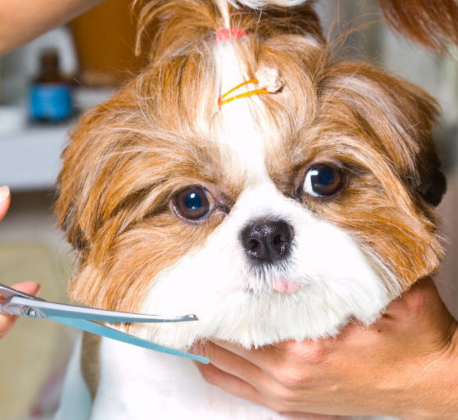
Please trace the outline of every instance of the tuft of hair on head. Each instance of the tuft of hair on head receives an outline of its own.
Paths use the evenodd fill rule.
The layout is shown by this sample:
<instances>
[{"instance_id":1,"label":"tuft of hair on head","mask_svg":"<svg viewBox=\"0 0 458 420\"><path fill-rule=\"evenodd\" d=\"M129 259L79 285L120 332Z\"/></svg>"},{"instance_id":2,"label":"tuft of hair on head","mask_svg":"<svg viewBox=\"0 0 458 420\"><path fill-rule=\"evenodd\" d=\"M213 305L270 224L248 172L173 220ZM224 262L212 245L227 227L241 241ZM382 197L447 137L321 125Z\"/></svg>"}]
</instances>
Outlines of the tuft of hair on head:
<instances>
[{"instance_id":1,"label":"tuft of hair on head","mask_svg":"<svg viewBox=\"0 0 458 420\"><path fill-rule=\"evenodd\" d=\"M137 55L141 54L143 45L147 45L146 51L152 61L167 59L172 57L186 54L191 50L202 50L211 40L212 34L223 25L224 20L216 3L210 0L135 0L134 8L139 9L136 46L135 51Z\"/></svg>"},{"instance_id":2,"label":"tuft of hair on head","mask_svg":"<svg viewBox=\"0 0 458 420\"><path fill-rule=\"evenodd\" d=\"M429 50L441 54L447 54L450 44L454 44L458 45L458 2L455 0L379 0L383 14L387 22L395 31L411 40L420 44Z\"/></svg>"},{"instance_id":3,"label":"tuft of hair on head","mask_svg":"<svg viewBox=\"0 0 458 420\"><path fill-rule=\"evenodd\" d=\"M301 5L304 3L313 1L315 0L229 0L230 3L237 7L237 3L241 4L244 6L254 9L260 9L271 6L284 7L293 7Z\"/></svg>"},{"instance_id":4,"label":"tuft of hair on head","mask_svg":"<svg viewBox=\"0 0 458 420\"><path fill-rule=\"evenodd\" d=\"M214 46L218 30L223 29L240 29L247 32L248 36L252 35L264 40L281 34L309 35L321 43L324 42L321 26L317 15L312 6L316 0L135 0L133 9L138 10L138 23L136 47L137 56L145 49L151 62L163 61L174 57L186 55L190 52L201 52L206 55ZM267 13L269 18L259 19L260 10Z\"/></svg>"},{"instance_id":5,"label":"tuft of hair on head","mask_svg":"<svg viewBox=\"0 0 458 420\"><path fill-rule=\"evenodd\" d=\"M280 76L278 68L265 67L261 67L255 74L256 79L258 80L258 84L260 88L264 88L270 93L277 93L283 86L283 82Z\"/></svg>"}]
</instances>

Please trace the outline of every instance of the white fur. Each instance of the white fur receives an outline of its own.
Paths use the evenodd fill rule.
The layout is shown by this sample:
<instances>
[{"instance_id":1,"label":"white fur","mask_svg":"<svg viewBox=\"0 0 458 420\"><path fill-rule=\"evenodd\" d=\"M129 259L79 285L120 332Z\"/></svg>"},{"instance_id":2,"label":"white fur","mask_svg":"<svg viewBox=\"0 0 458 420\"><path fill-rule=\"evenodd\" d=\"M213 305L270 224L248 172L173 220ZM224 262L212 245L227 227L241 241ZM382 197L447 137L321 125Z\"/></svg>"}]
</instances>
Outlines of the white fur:
<instances>
[{"instance_id":1,"label":"white fur","mask_svg":"<svg viewBox=\"0 0 458 420\"><path fill-rule=\"evenodd\" d=\"M247 347L259 346L286 339L300 340L337 334L339 328L352 316L367 324L372 323L393 297L386 289L380 276L383 272L379 269L374 261L364 255L353 240L344 232L324 221L319 220L292 200L281 195L271 184L265 183L245 190L231 213L209 238L204 248L185 257L176 265L163 272L149 292L143 311L150 313L178 314L196 313L200 322L186 324L160 325L142 327L138 334L162 344L185 349L197 339L215 338L234 341ZM251 219L269 216L289 221L295 231L291 262L274 269L255 272L245 257L238 235L243 226ZM300 283L301 287L299 291L291 295L280 294L272 288L272 281L279 275Z\"/></svg>"},{"instance_id":2,"label":"white fur","mask_svg":"<svg viewBox=\"0 0 458 420\"><path fill-rule=\"evenodd\" d=\"M178 419L197 420L285 420L292 418L286 415L281 415L261 406L232 396L205 382L191 361L131 346L126 344L103 338L101 344L101 381L90 415L87 414L86 401L83 410L77 405L82 402L77 397L81 390L71 389L76 392L72 398L66 399L59 409L58 420L144 420L174 420ZM71 363L67 377L81 377L76 364ZM300 420L314 420L315 416L303 417ZM390 420L387 418L377 417L372 420ZM367 419L358 416L358 420Z\"/></svg>"},{"instance_id":3,"label":"white fur","mask_svg":"<svg viewBox=\"0 0 458 420\"><path fill-rule=\"evenodd\" d=\"M396 284L396 280L370 253L364 252L348 234L327 222L319 219L295 200L285 197L274 185L265 168L265 135L252 118L247 98L222 105L223 121L219 143L226 150L234 171L245 173L245 188L230 213L203 245L160 274L147 296L143 309L147 313L177 314L196 313L200 322L169 325L152 325L139 327L138 334L159 343L178 348L188 348L195 340L216 338L236 342L246 347L259 346L287 339L303 340L337 334L339 329L352 316L367 324L372 323L399 290L395 287L391 290L386 289L385 284ZM245 254L238 235L246 225L259 218L283 219L293 227L295 234L290 259L278 266L255 270ZM247 79L238 62L231 44L221 45L221 84L223 93ZM280 276L300 284L300 290L290 295L280 294L272 288L273 281Z\"/></svg>"},{"instance_id":4,"label":"white fur","mask_svg":"<svg viewBox=\"0 0 458 420\"><path fill-rule=\"evenodd\" d=\"M228 162L227 166L231 166L232 170L244 174L246 185L264 182L271 182L266 169L264 159L265 141L253 119L247 100L236 100L221 106L220 117L221 122L219 136L217 140ZM216 50L217 57L216 61L219 65L218 72L221 76L221 92L225 93L249 78L237 59L232 43L226 43L220 45ZM242 87L232 94L239 94L254 89L255 84Z\"/></svg>"},{"instance_id":5,"label":"white fur","mask_svg":"<svg viewBox=\"0 0 458 420\"><path fill-rule=\"evenodd\" d=\"M364 250L348 233L317 217L295 200L284 196L275 186L269 176L265 164L265 140L267 136L252 117L247 98L222 106L222 121L217 141L227 158L226 164L234 171L245 176L244 189L231 211L203 244L196 244L196 249L152 280L141 312L176 315L194 313L200 321L176 324L137 326L136 335L173 348L186 349L199 339L220 339L235 342L247 347L254 347L289 339L300 340L335 335L351 316L367 324L372 323L399 291L397 287L387 288L387 284L397 284L391 273L368 250ZM189 419L249 419L270 420L285 418L265 408L233 397L205 383L192 362L103 339L101 347L101 381L90 419ZM239 238L240 231L249 223L261 217L285 220L294 228L294 237L290 258L277 267L255 269L248 261ZM224 93L247 78L230 44L222 44L216 52L220 55L221 89ZM280 277L300 284L297 293L283 295L273 288L273 280Z\"/></svg>"},{"instance_id":6,"label":"white fur","mask_svg":"<svg viewBox=\"0 0 458 420\"><path fill-rule=\"evenodd\" d=\"M54 420L78 420L87 419L91 412L91 407L92 403L89 391L86 386L81 372L80 365L81 356L82 336L80 336L75 346L64 381L63 390L59 408L55 416Z\"/></svg>"},{"instance_id":7,"label":"white fur","mask_svg":"<svg viewBox=\"0 0 458 420\"><path fill-rule=\"evenodd\" d=\"M111 419L109 420L141 419L175 420L180 419L196 420L211 419L280 419L280 415L276 415L267 409L229 396L219 389L209 385L202 378L194 364L190 361L133 347L125 344L103 339L101 347L102 365L102 379L97 397L94 403L91 420Z\"/></svg>"}]
</instances>

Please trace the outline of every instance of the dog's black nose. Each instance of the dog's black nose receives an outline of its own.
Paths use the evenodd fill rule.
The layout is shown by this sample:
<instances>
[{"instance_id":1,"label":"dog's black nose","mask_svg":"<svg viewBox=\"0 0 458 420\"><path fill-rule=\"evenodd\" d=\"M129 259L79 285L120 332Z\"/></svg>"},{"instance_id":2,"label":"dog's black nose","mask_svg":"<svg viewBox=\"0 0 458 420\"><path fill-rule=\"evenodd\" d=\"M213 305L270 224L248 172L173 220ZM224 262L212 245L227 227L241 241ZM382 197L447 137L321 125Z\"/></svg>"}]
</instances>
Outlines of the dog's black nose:
<instances>
[{"instance_id":1,"label":"dog's black nose","mask_svg":"<svg viewBox=\"0 0 458 420\"><path fill-rule=\"evenodd\" d=\"M246 253L250 259L262 263L274 263L285 258L289 255L291 245L294 235L293 228L287 222L280 220L261 219L251 223L242 230L240 238Z\"/></svg>"}]
</instances>

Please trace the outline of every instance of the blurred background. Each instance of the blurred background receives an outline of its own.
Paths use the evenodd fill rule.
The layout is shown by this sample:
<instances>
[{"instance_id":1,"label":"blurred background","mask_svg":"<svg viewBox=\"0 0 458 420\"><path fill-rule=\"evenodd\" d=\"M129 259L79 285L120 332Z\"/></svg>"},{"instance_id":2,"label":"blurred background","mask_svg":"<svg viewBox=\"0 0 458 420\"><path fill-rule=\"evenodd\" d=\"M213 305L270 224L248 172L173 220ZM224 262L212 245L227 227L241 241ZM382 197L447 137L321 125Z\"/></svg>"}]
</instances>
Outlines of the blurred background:
<instances>
[{"instance_id":1,"label":"blurred background","mask_svg":"<svg viewBox=\"0 0 458 420\"><path fill-rule=\"evenodd\" d=\"M8 184L12 191L11 209L0 226L0 283L11 284L32 279L42 284L41 296L48 300L66 301L65 291L72 267L72 255L60 232L56 231L52 210L55 199L55 182L59 169L60 155L68 139L67 132L81 113L90 106L106 100L117 86L141 68L145 60L134 57L135 18L131 13L131 0L109 0L66 26L53 30L20 49L0 58L0 185ZM437 144L441 153L448 182L448 192L440 208L443 235L447 245L447 257L436 280L448 308L458 317L458 280L454 275L458 270L458 174L457 169L458 147L457 131L458 119L458 60L439 59L415 46L398 39L384 25L376 0L319 0L317 9L331 38L353 27L360 27L340 46L343 55L376 63L421 86L440 102L444 112L436 133ZM47 321L40 322L21 319L11 333L0 342L0 420L48 418L55 408L66 363L70 355L75 332Z\"/></svg>"}]
</instances>

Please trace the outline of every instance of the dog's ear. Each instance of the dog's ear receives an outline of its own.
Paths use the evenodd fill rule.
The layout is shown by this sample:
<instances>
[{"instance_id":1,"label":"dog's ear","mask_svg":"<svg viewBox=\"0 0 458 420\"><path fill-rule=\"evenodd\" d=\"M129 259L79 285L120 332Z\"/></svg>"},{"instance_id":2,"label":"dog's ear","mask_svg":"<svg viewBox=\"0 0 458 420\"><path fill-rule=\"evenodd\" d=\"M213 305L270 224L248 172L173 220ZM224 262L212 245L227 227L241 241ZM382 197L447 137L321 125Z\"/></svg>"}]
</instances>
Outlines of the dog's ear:
<instances>
[{"instance_id":1,"label":"dog's ear","mask_svg":"<svg viewBox=\"0 0 458 420\"><path fill-rule=\"evenodd\" d=\"M331 66L322 83L326 86L331 83L334 87L336 97L344 100L347 105L339 105L354 115L353 121L358 121L367 138L373 142L375 148L387 156L399 178L415 196L431 206L438 206L446 189L445 177L441 171L440 162L433 139L432 130L439 111L438 103L422 89L368 64L346 62ZM340 118L347 119L343 113Z\"/></svg>"},{"instance_id":2,"label":"dog's ear","mask_svg":"<svg viewBox=\"0 0 458 420\"><path fill-rule=\"evenodd\" d=\"M92 134L92 128L98 125L99 113L93 109L84 115L70 133L71 142L67 146L62 155L62 167L57 180L57 194L58 198L55 209L58 219L57 226L63 230L68 241L79 254L83 253L88 249L90 241L90 234L93 224L93 220L97 211L96 205L93 206L92 211L88 211L90 206L88 194L89 179L88 168L90 163L95 158L90 158L94 148L91 144L97 142L97 138Z\"/></svg>"},{"instance_id":3,"label":"dog's ear","mask_svg":"<svg viewBox=\"0 0 458 420\"><path fill-rule=\"evenodd\" d=\"M422 198L429 204L435 207L439 205L447 188L446 179L441 169L441 162L435 150L431 150L425 154L423 159L419 163L419 176L418 180L412 180L412 186L415 191L419 193Z\"/></svg>"},{"instance_id":4,"label":"dog's ear","mask_svg":"<svg viewBox=\"0 0 458 420\"><path fill-rule=\"evenodd\" d=\"M109 158L113 159L114 145L121 143L128 136L124 133L129 125L130 111L133 107L131 102L135 96L131 87L127 85L106 103L96 106L85 112L70 133L70 141L62 155L62 167L57 182L57 192L58 198L55 209L58 219L57 225L65 232L68 241L81 256L89 249L93 236L99 229L110 210L108 188L104 180L121 184L122 177L113 172Z\"/></svg>"},{"instance_id":5,"label":"dog's ear","mask_svg":"<svg viewBox=\"0 0 458 420\"><path fill-rule=\"evenodd\" d=\"M422 197L425 202L434 207L439 205L446 191L446 179L442 169L441 161L436 148L433 135L433 130L436 120L440 113L440 108L437 102L418 86L403 82L402 91L399 92L398 99L399 112L405 112L408 123L405 131L413 137L418 144L418 149L415 154L415 167L410 168L409 176L408 180L413 190Z\"/></svg>"}]
</instances>

